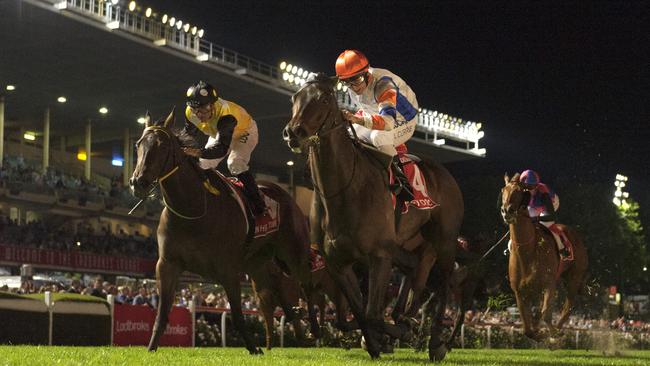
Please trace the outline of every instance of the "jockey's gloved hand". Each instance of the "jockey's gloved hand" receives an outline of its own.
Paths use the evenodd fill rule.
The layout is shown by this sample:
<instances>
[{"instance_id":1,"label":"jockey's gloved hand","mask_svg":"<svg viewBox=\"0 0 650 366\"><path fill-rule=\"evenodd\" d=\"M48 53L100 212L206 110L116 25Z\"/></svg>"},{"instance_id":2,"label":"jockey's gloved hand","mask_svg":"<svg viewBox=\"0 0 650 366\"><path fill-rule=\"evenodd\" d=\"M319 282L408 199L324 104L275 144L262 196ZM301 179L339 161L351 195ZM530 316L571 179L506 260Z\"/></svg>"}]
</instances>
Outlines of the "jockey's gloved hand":
<instances>
[{"instance_id":1,"label":"jockey's gloved hand","mask_svg":"<svg viewBox=\"0 0 650 366\"><path fill-rule=\"evenodd\" d=\"M540 219L540 217L538 216L534 216L536 217L531 217L531 221L534 223L539 223Z\"/></svg>"}]
</instances>

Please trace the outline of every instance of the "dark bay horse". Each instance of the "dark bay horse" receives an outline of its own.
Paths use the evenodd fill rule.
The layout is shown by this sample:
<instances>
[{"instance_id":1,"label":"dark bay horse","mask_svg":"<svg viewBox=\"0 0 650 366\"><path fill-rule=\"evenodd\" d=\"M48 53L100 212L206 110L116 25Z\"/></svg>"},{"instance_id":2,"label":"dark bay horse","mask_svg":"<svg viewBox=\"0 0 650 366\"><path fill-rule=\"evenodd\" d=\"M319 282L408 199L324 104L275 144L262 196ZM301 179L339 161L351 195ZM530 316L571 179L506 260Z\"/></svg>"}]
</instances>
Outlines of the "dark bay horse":
<instances>
[{"instance_id":1,"label":"dark bay horse","mask_svg":"<svg viewBox=\"0 0 650 366\"><path fill-rule=\"evenodd\" d=\"M556 293L557 273L560 260L554 237L539 225L534 224L529 215L527 208L530 195L519 182L519 173L511 178L504 176L505 185L501 193L502 204L501 211L505 221L509 226L511 244L509 262L509 281L515 296L526 336L539 342L546 338L539 331L538 324L539 318L532 313L532 307L541 303L541 316L549 330L550 341L553 342L558 329L562 328L575 304L576 298L583 288L588 264L587 252L581 237L571 228L561 225L574 247L574 259L560 277L567 294L562 310L561 317L556 327L552 322L552 307Z\"/></svg>"},{"instance_id":2,"label":"dark bay horse","mask_svg":"<svg viewBox=\"0 0 650 366\"><path fill-rule=\"evenodd\" d=\"M430 270L434 262L441 268L437 284L438 301L429 343L429 357L433 360L442 360L448 350L441 339L442 321L447 294L448 281L453 269L456 241L463 215L463 201L458 185L448 171L439 164L417 163L425 177L429 196L441 205L431 210L410 209L403 217L397 230L388 179L388 164L382 162L360 147L357 141L351 138L334 93L336 79L319 74L306 83L293 97L292 117L283 131L285 139L293 150L308 148L311 173L317 197L322 201L324 215L322 223L325 232L324 251L330 272L346 295L351 309L366 340L368 352L373 359L379 357L380 349L379 339L387 328L383 320L384 300L393 264L399 265L399 258L404 251L417 259L409 276L412 280L413 300L405 313L413 316L417 312ZM357 261L368 268L368 294L365 308L358 279L351 267Z\"/></svg>"},{"instance_id":3,"label":"dark bay horse","mask_svg":"<svg viewBox=\"0 0 650 366\"><path fill-rule=\"evenodd\" d=\"M269 351L272 347L274 313L277 306L281 307L286 316L286 320L293 323L297 339L303 342L300 319L294 312L293 308L298 305L300 297L308 302L308 318L312 334L316 339L320 338L320 327L324 326L325 306L325 294L335 303L337 314L337 327L346 322L346 317L348 310L347 303L342 293L325 268L311 272L310 282L301 285L294 277L286 274L272 259L262 267L251 272L253 279L253 287L260 302L260 309L265 321L266 347ZM318 305L321 317L317 317L314 305Z\"/></svg>"},{"instance_id":4,"label":"dark bay horse","mask_svg":"<svg viewBox=\"0 0 650 366\"><path fill-rule=\"evenodd\" d=\"M250 243L248 253L245 248L249 227L245 210L225 182L218 178L213 186L218 192L206 185L204 173L192 158L185 156L178 138L171 129L174 118L173 110L166 119L152 124L149 115L142 136L137 143L138 160L130 183L135 195L141 198L147 197L156 183L160 185L164 205L157 231L159 257L156 268L157 283L160 293L160 303L149 346L150 352L157 349L160 337L166 328L179 277L185 269L222 284L229 299L235 326L244 339L246 347L251 354L262 353L246 330L241 310L240 276L250 268L257 268L273 256L279 258L299 280L309 276L308 228L304 216L289 194L277 186L269 183L261 184L262 191L280 204L280 221L279 230Z\"/></svg>"}]
</instances>

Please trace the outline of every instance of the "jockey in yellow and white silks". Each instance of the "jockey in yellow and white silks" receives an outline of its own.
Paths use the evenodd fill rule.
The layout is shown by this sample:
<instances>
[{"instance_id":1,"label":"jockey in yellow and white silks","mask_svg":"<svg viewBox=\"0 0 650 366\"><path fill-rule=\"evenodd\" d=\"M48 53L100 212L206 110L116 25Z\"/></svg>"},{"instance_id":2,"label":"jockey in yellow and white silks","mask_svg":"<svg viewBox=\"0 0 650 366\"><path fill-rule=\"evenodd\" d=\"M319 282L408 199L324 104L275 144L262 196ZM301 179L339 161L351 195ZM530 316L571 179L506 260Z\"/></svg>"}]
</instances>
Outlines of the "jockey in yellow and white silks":
<instances>
[{"instance_id":1,"label":"jockey in yellow and white silks","mask_svg":"<svg viewBox=\"0 0 650 366\"><path fill-rule=\"evenodd\" d=\"M259 215L265 213L265 204L260 194L253 175L249 171L249 163L251 154L258 142L258 133L257 124L244 108L230 101L225 100L219 97L214 87L207 83L200 81L188 89L185 116L187 121L195 126L202 132L209 137L207 144L199 151L189 153L200 158L200 163L203 168L216 168L226 155L228 155L227 163L229 171L243 183L246 196L251 200L253 213ZM186 152L192 150L186 148Z\"/></svg>"},{"instance_id":2,"label":"jockey in yellow and white silks","mask_svg":"<svg viewBox=\"0 0 650 366\"><path fill-rule=\"evenodd\" d=\"M349 88L348 92L351 99L359 108L356 114L344 113L345 117L351 122L359 138L364 141L370 143L383 152L393 157L397 155L398 149L401 153L406 152L405 144L412 136L416 127L418 108L418 103L414 92L403 79L388 70L370 67L368 60L359 50L346 50L340 54L336 62L336 72L341 82ZM399 159L393 159L392 167L401 187L396 193L405 201L413 200L412 190L403 172Z\"/></svg>"}]
</instances>

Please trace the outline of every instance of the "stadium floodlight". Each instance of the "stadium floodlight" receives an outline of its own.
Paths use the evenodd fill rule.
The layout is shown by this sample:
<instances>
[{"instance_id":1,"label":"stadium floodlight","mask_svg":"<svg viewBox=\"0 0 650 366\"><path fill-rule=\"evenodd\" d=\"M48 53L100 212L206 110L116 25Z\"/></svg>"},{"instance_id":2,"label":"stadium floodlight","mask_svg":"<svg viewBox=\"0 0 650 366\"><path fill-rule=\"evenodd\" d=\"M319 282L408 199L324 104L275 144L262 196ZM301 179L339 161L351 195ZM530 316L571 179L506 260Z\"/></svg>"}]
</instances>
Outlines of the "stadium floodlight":
<instances>
[{"instance_id":1,"label":"stadium floodlight","mask_svg":"<svg viewBox=\"0 0 650 366\"><path fill-rule=\"evenodd\" d=\"M286 72L285 71L282 75L282 79L285 81L288 81L289 77L290 74Z\"/></svg>"},{"instance_id":2,"label":"stadium floodlight","mask_svg":"<svg viewBox=\"0 0 650 366\"><path fill-rule=\"evenodd\" d=\"M35 134L33 132L29 132L29 131L24 133L23 137L25 140L34 141L36 138Z\"/></svg>"},{"instance_id":3,"label":"stadium floodlight","mask_svg":"<svg viewBox=\"0 0 650 366\"><path fill-rule=\"evenodd\" d=\"M83 161L87 160L87 155L85 150L79 150L77 154L77 159L81 161Z\"/></svg>"},{"instance_id":4,"label":"stadium floodlight","mask_svg":"<svg viewBox=\"0 0 650 366\"><path fill-rule=\"evenodd\" d=\"M298 70L298 66L297 65L293 65L293 67L291 71L294 74L296 74Z\"/></svg>"},{"instance_id":5,"label":"stadium floodlight","mask_svg":"<svg viewBox=\"0 0 650 366\"><path fill-rule=\"evenodd\" d=\"M342 91L345 92L347 92L348 88L346 85L343 85L342 87Z\"/></svg>"},{"instance_id":6,"label":"stadium floodlight","mask_svg":"<svg viewBox=\"0 0 650 366\"><path fill-rule=\"evenodd\" d=\"M111 0L112 5L116 5L118 4L120 0Z\"/></svg>"},{"instance_id":7,"label":"stadium floodlight","mask_svg":"<svg viewBox=\"0 0 650 366\"><path fill-rule=\"evenodd\" d=\"M111 164L114 166L122 167L123 165L123 159L116 157L117 158L113 158Z\"/></svg>"},{"instance_id":8,"label":"stadium floodlight","mask_svg":"<svg viewBox=\"0 0 650 366\"><path fill-rule=\"evenodd\" d=\"M99 109L99 113L104 114L104 115L108 113L108 109L105 107L100 107Z\"/></svg>"},{"instance_id":9,"label":"stadium floodlight","mask_svg":"<svg viewBox=\"0 0 650 366\"><path fill-rule=\"evenodd\" d=\"M145 117L141 117L143 116L139 117L137 120L137 123L141 124L145 124L146 122L146 121Z\"/></svg>"},{"instance_id":10,"label":"stadium floodlight","mask_svg":"<svg viewBox=\"0 0 650 366\"><path fill-rule=\"evenodd\" d=\"M204 35L204 30L202 29L200 29L197 34L199 38L202 38Z\"/></svg>"},{"instance_id":11,"label":"stadium floodlight","mask_svg":"<svg viewBox=\"0 0 650 366\"><path fill-rule=\"evenodd\" d=\"M134 10L135 12L136 6L137 5L135 1L130 1L129 5L128 6L129 11L133 12Z\"/></svg>"},{"instance_id":12,"label":"stadium floodlight","mask_svg":"<svg viewBox=\"0 0 650 366\"><path fill-rule=\"evenodd\" d=\"M166 24L169 19L169 16L166 14L164 14L161 19L161 23Z\"/></svg>"},{"instance_id":13,"label":"stadium floodlight","mask_svg":"<svg viewBox=\"0 0 650 366\"><path fill-rule=\"evenodd\" d=\"M76 244L77 246L81 246L81 242L79 241L77 241Z\"/></svg>"},{"instance_id":14,"label":"stadium floodlight","mask_svg":"<svg viewBox=\"0 0 650 366\"><path fill-rule=\"evenodd\" d=\"M180 20L179 19L176 23L176 26L177 30L181 30L182 26L183 26L183 22Z\"/></svg>"},{"instance_id":15,"label":"stadium floodlight","mask_svg":"<svg viewBox=\"0 0 650 366\"><path fill-rule=\"evenodd\" d=\"M434 144L440 146L440 145L444 145L446 142L446 140L444 139L437 139L433 141Z\"/></svg>"},{"instance_id":16,"label":"stadium floodlight","mask_svg":"<svg viewBox=\"0 0 650 366\"><path fill-rule=\"evenodd\" d=\"M297 72L297 75L300 76L301 76L304 70L301 68L299 68Z\"/></svg>"},{"instance_id":17,"label":"stadium floodlight","mask_svg":"<svg viewBox=\"0 0 650 366\"><path fill-rule=\"evenodd\" d=\"M186 23L183 27L184 32L188 33L190 29L190 24L188 23Z\"/></svg>"},{"instance_id":18,"label":"stadium floodlight","mask_svg":"<svg viewBox=\"0 0 650 366\"><path fill-rule=\"evenodd\" d=\"M151 17L152 13L152 8L148 7L145 12L145 16L148 18Z\"/></svg>"},{"instance_id":19,"label":"stadium floodlight","mask_svg":"<svg viewBox=\"0 0 650 366\"><path fill-rule=\"evenodd\" d=\"M293 83L295 78L293 74L289 74L289 75L288 79L289 83Z\"/></svg>"},{"instance_id":20,"label":"stadium floodlight","mask_svg":"<svg viewBox=\"0 0 650 366\"><path fill-rule=\"evenodd\" d=\"M6 85L6 90L9 91L13 91L17 88L13 85Z\"/></svg>"},{"instance_id":21,"label":"stadium floodlight","mask_svg":"<svg viewBox=\"0 0 650 366\"><path fill-rule=\"evenodd\" d=\"M282 61L279 65L280 70L284 70L283 71L286 69L287 65L288 64L284 61Z\"/></svg>"},{"instance_id":22,"label":"stadium floodlight","mask_svg":"<svg viewBox=\"0 0 650 366\"><path fill-rule=\"evenodd\" d=\"M57 101L60 103L65 103L67 102L67 98L63 96L61 96L57 98Z\"/></svg>"},{"instance_id":23,"label":"stadium floodlight","mask_svg":"<svg viewBox=\"0 0 650 366\"><path fill-rule=\"evenodd\" d=\"M198 55L197 54L196 59L199 61L204 62L209 60L209 55L206 53L202 53Z\"/></svg>"},{"instance_id":24,"label":"stadium floodlight","mask_svg":"<svg viewBox=\"0 0 650 366\"><path fill-rule=\"evenodd\" d=\"M286 164L288 166L293 166L294 164L295 163L291 160L289 161L287 161Z\"/></svg>"},{"instance_id":25,"label":"stadium floodlight","mask_svg":"<svg viewBox=\"0 0 650 366\"><path fill-rule=\"evenodd\" d=\"M197 33L198 28L195 25L193 28L192 26L191 33L192 35L196 35Z\"/></svg>"},{"instance_id":26,"label":"stadium floodlight","mask_svg":"<svg viewBox=\"0 0 650 366\"><path fill-rule=\"evenodd\" d=\"M338 82L336 86L337 91L338 90L341 90L342 88L342 83L340 82Z\"/></svg>"},{"instance_id":27,"label":"stadium floodlight","mask_svg":"<svg viewBox=\"0 0 650 366\"><path fill-rule=\"evenodd\" d=\"M287 64L286 67L286 72L291 73L291 72L293 65L291 64Z\"/></svg>"},{"instance_id":28,"label":"stadium floodlight","mask_svg":"<svg viewBox=\"0 0 650 366\"><path fill-rule=\"evenodd\" d=\"M305 78L307 78L308 77L310 73L306 70L304 70L302 77Z\"/></svg>"},{"instance_id":29,"label":"stadium floodlight","mask_svg":"<svg viewBox=\"0 0 650 366\"><path fill-rule=\"evenodd\" d=\"M647 266L644 266L643 269L644 272L647 271Z\"/></svg>"},{"instance_id":30,"label":"stadium floodlight","mask_svg":"<svg viewBox=\"0 0 650 366\"><path fill-rule=\"evenodd\" d=\"M54 7L58 10L62 10L67 9L67 0L63 0L56 3L55 2Z\"/></svg>"},{"instance_id":31,"label":"stadium floodlight","mask_svg":"<svg viewBox=\"0 0 650 366\"><path fill-rule=\"evenodd\" d=\"M172 27L176 24L176 18L172 16L169 20L169 26Z\"/></svg>"}]
</instances>

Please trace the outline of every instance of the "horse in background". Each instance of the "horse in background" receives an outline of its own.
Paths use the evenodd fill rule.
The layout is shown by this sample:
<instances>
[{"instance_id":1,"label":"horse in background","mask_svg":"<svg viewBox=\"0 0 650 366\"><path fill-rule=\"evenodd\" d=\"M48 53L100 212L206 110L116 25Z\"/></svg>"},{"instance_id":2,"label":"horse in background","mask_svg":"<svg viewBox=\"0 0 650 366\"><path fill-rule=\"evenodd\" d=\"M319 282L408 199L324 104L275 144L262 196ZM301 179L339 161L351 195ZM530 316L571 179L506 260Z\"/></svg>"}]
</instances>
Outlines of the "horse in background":
<instances>
[{"instance_id":1,"label":"horse in background","mask_svg":"<svg viewBox=\"0 0 650 366\"><path fill-rule=\"evenodd\" d=\"M166 328L169 314L181 273L187 270L222 284L229 300L235 327L241 335L250 354L262 354L245 326L240 300L241 296L240 277L248 268L257 268L272 257L280 259L297 279L307 279L309 274L308 228L302 213L291 196L275 184L262 183L260 189L279 204L280 223L277 231L252 241L249 245L244 245L251 236L248 214L230 184L224 179L207 180L205 173L196 162L182 151L179 138L172 129L174 114L173 110L166 119L153 123L147 113L144 131L137 143L137 164L130 180L131 188L136 196L143 199L148 197L156 185L160 186L164 208L161 214L157 232L159 255L156 268L156 275L160 296L160 301L151 339L148 348L151 352L157 349L160 337Z\"/></svg>"},{"instance_id":2,"label":"horse in background","mask_svg":"<svg viewBox=\"0 0 650 366\"><path fill-rule=\"evenodd\" d=\"M571 227L559 225L574 245L574 260L564 267L560 274L560 259L554 237L541 225L534 223L527 210L530 194L519 181L519 174L515 174L510 180L507 173L504 177L505 184L501 192L502 203L501 208L502 215L510 230L510 253L508 270L510 285L514 293L526 336L539 342L548 338L539 331L539 319L543 319L549 331L550 341L554 343L557 330L562 328L574 306L578 295L585 285L588 261L587 251L582 239ZM552 309L558 280L566 287L566 298L562 308L561 318L555 327L552 322ZM541 312L539 316L533 314L532 307L540 303L541 296Z\"/></svg>"},{"instance_id":3,"label":"horse in background","mask_svg":"<svg viewBox=\"0 0 650 366\"><path fill-rule=\"evenodd\" d=\"M300 314L294 313L294 308L299 304L299 300L303 298L307 303L308 318L312 336L319 340L321 336L320 327L325 325L325 294L335 303L337 314L337 326L346 320L348 309L344 296L332 279L326 269L322 268L312 272L310 281L302 286L294 277L286 273L273 260L269 260L264 266L258 269L252 270L250 274L253 280L253 288L260 302L260 309L264 318L266 347L269 351L272 347L274 313L277 306L281 306L287 321L293 323L294 331L299 342L304 342ZM320 316L316 315L315 305L319 306Z\"/></svg>"},{"instance_id":4,"label":"horse in background","mask_svg":"<svg viewBox=\"0 0 650 366\"><path fill-rule=\"evenodd\" d=\"M282 133L292 151L308 149L311 174L317 196L322 202L324 216L322 221L311 225L323 224L325 234L324 251L330 272L345 293L352 312L365 338L368 352L373 359L379 357L381 334L391 332L391 326L384 322L384 300L393 265L400 265L400 256L405 253L417 264L410 267L409 284L404 287L413 291L412 299L404 314L413 317L419 309L430 269L435 262L442 268L436 286L437 299L435 320L432 325L429 347L429 359L442 360L448 350L441 339L442 322L448 289L448 281L453 269L455 246L463 215L463 200L457 183L445 168L438 164L418 162L417 167L423 172L429 197L441 205L429 210L410 209L402 218L398 226L389 185L388 163L377 157L349 135L348 126L337 103L334 88L337 79L318 74L306 83L293 97L292 117ZM361 263L368 267L368 298L362 297L358 279L352 268L353 263Z\"/></svg>"}]
</instances>

